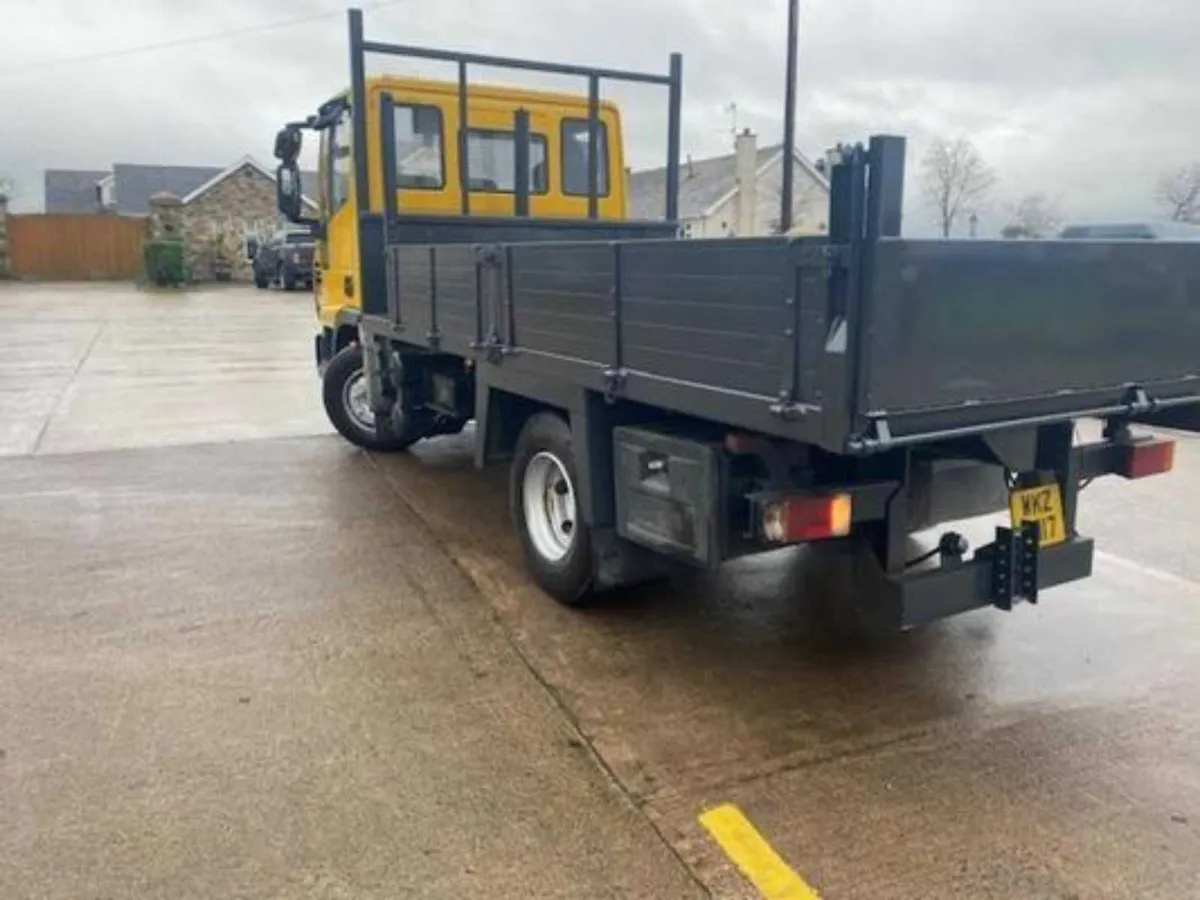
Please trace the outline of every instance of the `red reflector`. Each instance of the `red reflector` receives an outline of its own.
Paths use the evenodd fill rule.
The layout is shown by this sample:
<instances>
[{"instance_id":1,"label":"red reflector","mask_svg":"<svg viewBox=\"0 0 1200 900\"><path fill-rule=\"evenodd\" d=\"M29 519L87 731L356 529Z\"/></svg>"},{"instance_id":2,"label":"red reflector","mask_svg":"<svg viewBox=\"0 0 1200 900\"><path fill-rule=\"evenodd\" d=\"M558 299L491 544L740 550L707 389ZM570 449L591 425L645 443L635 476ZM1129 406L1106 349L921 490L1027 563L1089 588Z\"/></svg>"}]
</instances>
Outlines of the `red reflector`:
<instances>
[{"instance_id":1,"label":"red reflector","mask_svg":"<svg viewBox=\"0 0 1200 900\"><path fill-rule=\"evenodd\" d=\"M1129 479L1137 479L1164 473L1171 471L1174 463L1175 441L1162 439L1149 439L1128 445L1124 450L1125 455L1121 467L1120 474Z\"/></svg>"},{"instance_id":2,"label":"red reflector","mask_svg":"<svg viewBox=\"0 0 1200 900\"><path fill-rule=\"evenodd\" d=\"M763 508L762 524L764 536L773 543L794 543L846 536L850 533L852 518L852 502L850 494L836 494L823 496L803 497L787 497L770 503Z\"/></svg>"}]
</instances>

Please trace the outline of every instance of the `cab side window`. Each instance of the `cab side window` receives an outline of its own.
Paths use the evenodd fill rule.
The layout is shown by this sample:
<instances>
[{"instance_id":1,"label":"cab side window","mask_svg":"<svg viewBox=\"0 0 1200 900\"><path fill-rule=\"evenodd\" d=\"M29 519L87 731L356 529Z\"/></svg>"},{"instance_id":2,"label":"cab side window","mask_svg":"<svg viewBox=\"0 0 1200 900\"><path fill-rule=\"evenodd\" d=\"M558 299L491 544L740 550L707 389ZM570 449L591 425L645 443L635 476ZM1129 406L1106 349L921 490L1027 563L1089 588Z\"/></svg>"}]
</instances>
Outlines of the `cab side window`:
<instances>
[{"instance_id":1,"label":"cab side window","mask_svg":"<svg viewBox=\"0 0 1200 900\"><path fill-rule=\"evenodd\" d=\"M398 105L394 107L394 132L396 167L396 183L399 188L437 190L445 187L442 130L443 126L441 109L432 106Z\"/></svg>"},{"instance_id":2,"label":"cab side window","mask_svg":"<svg viewBox=\"0 0 1200 900\"><path fill-rule=\"evenodd\" d=\"M330 139L331 160L330 164L329 209L330 214L336 213L349 201L353 187L353 157L352 138L353 128L350 112L347 108L343 113L331 132Z\"/></svg>"},{"instance_id":3,"label":"cab side window","mask_svg":"<svg viewBox=\"0 0 1200 900\"><path fill-rule=\"evenodd\" d=\"M589 191L589 123L584 119L564 119L562 125L562 189L564 194L574 196L586 196ZM606 124L601 121L598 125L598 196L609 196L608 174L608 138Z\"/></svg>"}]
</instances>

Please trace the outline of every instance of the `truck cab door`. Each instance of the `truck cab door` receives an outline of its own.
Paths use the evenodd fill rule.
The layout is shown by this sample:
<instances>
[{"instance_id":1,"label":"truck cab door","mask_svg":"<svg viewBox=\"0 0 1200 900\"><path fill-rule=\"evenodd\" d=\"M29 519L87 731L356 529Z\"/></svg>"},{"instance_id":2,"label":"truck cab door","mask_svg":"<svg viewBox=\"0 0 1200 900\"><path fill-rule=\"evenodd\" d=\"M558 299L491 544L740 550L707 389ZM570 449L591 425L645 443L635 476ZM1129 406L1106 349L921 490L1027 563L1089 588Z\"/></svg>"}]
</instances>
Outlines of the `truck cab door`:
<instances>
[{"instance_id":1,"label":"truck cab door","mask_svg":"<svg viewBox=\"0 0 1200 900\"><path fill-rule=\"evenodd\" d=\"M358 311L360 303L358 281L357 211L354 197L353 132L351 116L347 108L334 126L322 133L320 169L324 232L316 247L316 265L318 276L317 300L319 320L324 327L335 328L339 314L347 310Z\"/></svg>"}]
</instances>

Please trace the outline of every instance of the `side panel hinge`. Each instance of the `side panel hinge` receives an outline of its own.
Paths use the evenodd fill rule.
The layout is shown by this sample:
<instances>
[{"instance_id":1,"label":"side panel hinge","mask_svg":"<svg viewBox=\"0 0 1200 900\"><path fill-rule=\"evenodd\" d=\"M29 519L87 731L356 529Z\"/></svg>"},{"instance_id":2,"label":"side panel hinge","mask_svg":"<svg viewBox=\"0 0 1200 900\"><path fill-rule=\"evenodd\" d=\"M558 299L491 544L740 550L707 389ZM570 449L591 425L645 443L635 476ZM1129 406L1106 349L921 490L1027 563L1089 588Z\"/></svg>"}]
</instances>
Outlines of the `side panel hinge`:
<instances>
[{"instance_id":1,"label":"side panel hinge","mask_svg":"<svg viewBox=\"0 0 1200 900\"><path fill-rule=\"evenodd\" d=\"M816 270L828 273L835 269L844 269L848 266L849 254L849 249L846 245L834 244L814 244L806 241L798 245L796 263L801 269Z\"/></svg>"},{"instance_id":2,"label":"side panel hinge","mask_svg":"<svg viewBox=\"0 0 1200 900\"><path fill-rule=\"evenodd\" d=\"M498 364L503 362L504 357L515 354L515 349L505 345L498 334L492 331L484 342L472 342L472 349L484 351L485 358L489 363Z\"/></svg>"},{"instance_id":3,"label":"side panel hinge","mask_svg":"<svg viewBox=\"0 0 1200 900\"><path fill-rule=\"evenodd\" d=\"M624 392L628 376L628 370L622 367L611 367L604 370L603 376L604 382L604 396L610 403Z\"/></svg>"},{"instance_id":4,"label":"side panel hinge","mask_svg":"<svg viewBox=\"0 0 1200 900\"><path fill-rule=\"evenodd\" d=\"M794 421L804 418L812 412L814 407L796 401L790 392L783 392L776 401L772 402L769 408L771 414L786 421Z\"/></svg>"}]
</instances>

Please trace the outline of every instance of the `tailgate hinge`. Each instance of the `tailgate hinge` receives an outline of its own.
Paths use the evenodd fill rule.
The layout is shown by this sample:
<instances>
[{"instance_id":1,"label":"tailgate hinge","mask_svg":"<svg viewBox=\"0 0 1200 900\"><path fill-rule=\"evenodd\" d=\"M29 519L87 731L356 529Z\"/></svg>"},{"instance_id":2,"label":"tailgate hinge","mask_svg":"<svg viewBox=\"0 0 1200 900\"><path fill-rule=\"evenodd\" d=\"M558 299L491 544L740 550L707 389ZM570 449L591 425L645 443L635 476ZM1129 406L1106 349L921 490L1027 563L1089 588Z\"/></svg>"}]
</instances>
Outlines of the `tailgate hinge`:
<instances>
[{"instance_id":1,"label":"tailgate hinge","mask_svg":"<svg viewBox=\"0 0 1200 900\"><path fill-rule=\"evenodd\" d=\"M1136 385L1131 385L1128 389L1124 402L1128 406L1130 414L1146 414L1154 411L1157 405L1155 401L1151 398L1143 387Z\"/></svg>"},{"instance_id":2,"label":"tailgate hinge","mask_svg":"<svg viewBox=\"0 0 1200 900\"><path fill-rule=\"evenodd\" d=\"M866 429L859 434L850 438L847 442L847 452L854 454L868 454L885 450L892 444L893 436L886 415L881 413L871 418Z\"/></svg>"}]
</instances>

